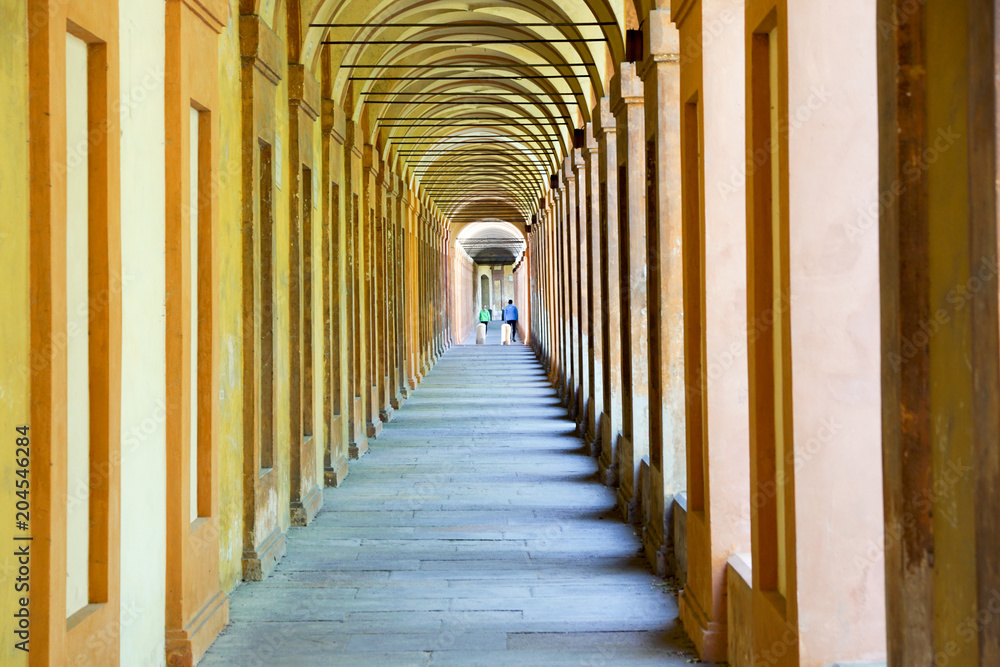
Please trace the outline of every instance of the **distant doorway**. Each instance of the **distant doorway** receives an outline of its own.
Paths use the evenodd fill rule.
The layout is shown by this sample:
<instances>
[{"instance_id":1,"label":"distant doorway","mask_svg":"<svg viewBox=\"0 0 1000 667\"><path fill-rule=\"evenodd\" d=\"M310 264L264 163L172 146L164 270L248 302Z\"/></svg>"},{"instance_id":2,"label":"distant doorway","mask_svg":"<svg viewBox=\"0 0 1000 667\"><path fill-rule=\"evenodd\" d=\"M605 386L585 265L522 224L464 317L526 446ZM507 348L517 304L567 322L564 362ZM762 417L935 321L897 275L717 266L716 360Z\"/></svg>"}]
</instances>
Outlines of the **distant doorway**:
<instances>
[{"instance_id":1,"label":"distant doorway","mask_svg":"<svg viewBox=\"0 0 1000 667\"><path fill-rule=\"evenodd\" d=\"M481 308L488 309L491 301L490 296L490 282L488 276L482 275L480 278L481 304Z\"/></svg>"}]
</instances>

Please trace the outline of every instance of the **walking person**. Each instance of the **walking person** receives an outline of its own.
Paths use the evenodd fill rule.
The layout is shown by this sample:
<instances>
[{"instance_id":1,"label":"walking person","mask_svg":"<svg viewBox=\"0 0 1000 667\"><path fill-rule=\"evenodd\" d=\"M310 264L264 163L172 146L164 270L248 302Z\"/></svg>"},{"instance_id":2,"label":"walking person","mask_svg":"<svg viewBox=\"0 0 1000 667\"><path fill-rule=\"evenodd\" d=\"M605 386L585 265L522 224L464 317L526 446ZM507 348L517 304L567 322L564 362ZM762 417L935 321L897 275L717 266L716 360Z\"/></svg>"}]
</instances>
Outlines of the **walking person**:
<instances>
[{"instance_id":1,"label":"walking person","mask_svg":"<svg viewBox=\"0 0 1000 667\"><path fill-rule=\"evenodd\" d=\"M478 317L479 322L484 324L488 332L488 324L491 319L491 315L489 311L485 307L480 310Z\"/></svg>"},{"instance_id":2,"label":"walking person","mask_svg":"<svg viewBox=\"0 0 1000 667\"><path fill-rule=\"evenodd\" d=\"M511 342L515 342L516 340L518 313L516 306L514 306L512 300L508 300L508 305L504 308L503 315L504 321L511 326Z\"/></svg>"}]
</instances>

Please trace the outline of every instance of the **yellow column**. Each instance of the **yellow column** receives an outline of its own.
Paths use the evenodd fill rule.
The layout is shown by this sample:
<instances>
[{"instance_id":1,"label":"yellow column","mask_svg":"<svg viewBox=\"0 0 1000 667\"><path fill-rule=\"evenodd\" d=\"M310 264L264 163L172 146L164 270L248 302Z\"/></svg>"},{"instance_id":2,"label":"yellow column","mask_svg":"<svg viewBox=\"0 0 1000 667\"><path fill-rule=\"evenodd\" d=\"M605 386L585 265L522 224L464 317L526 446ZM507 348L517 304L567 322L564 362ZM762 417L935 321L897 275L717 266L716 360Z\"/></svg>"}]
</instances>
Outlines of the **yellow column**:
<instances>
[{"instance_id":1,"label":"yellow column","mask_svg":"<svg viewBox=\"0 0 1000 667\"><path fill-rule=\"evenodd\" d=\"M350 359L347 341L347 324L349 320L346 263L347 240L345 210L345 201L349 195L344 185L344 148L345 136L344 115L332 99L322 99L322 174L321 178L323 234L322 284L325 323L324 350L324 388L330 395L328 412L324 417L328 422L327 434L328 440L324 456L325 486L340 486L348 472L348 416L353 403L348 384Z\"/></svg>"},{"instance_id":2,"label":"yellow column","mask_svg":"<svg viewBox=\"0 0 1000 667\"><path fill-rule=\"evenodd\" d=\"M605 300L602 284L601 255L602 250L601 241L600 177L599 148L594 133L594 123L586 123L583 154L585 162L584 177L584 204L586 213L582 220L586 230L586 253L587 275L585 300L587 304L587 326L588 372L590 395L585 433L585 439L591 444L595 457L600 455L600 419L604 409L603 357L604 353L604 324L602 316Z\"/></svg>"},{"instance_id":3,"label":"yellow column","mask_svg":"<svg viewBox=\"0 0 1000 667\"><path fill-rule=\"evenodd\" d=\"M571 340L569 308L570 279L569 262L568 215L568 185L565 175L565 164L558 174L558 182L556 208L556 229L557 241L556 250L558 259L556 270L556 294L558 301L558 315L559 351L557 363L559 386L564 406L569 407L573 401Z\"/></svg>"},{"instance_id":4,"label":"yellow column","mask_svg":"<svg viewBox=\"0 0 1000 667\"><path fill-rule=\"evenodd\" d=\"M880 109L879 128L880 167L879 202L870 202L851 234L866 233L877 219L880 231L882 335L882 403L888 653L891 665L1000 665L1000 575L996 523L1000 478L997 443L1000 439L997 341L997 113L995 79L996 2L929 0L904 9L903 2L879 2L879 25L888 27L878 36Z\"/></svg>"},{"instance_id":5,"label":"yellow column","mask_svg":"<svg viewBox=\"0 0 1000 667\"><path fill-rule=\"evenodd\" d=\"M577 241L575 245L575 267L576 283L575 298L577 306L575 324L577 329L576 364L578 375L577 425L580 433L585 437L588 430L589 416L593 406L591 393L592 381L591 377L592 371L590 360L593 354L590 345L589 307L590 301L588 274L589 256L588 211L588 181L584 154L585 130L576 130L575 136L579 139L579 144L572 153L573 169L576 180L576 215L573 223Z\"/></svg>"},{"instance_id":6,"label":"yellow column","mask_svg":"<svg viewBox=\"0 0 1000 667\"><path fill-rule=\"evenodd\" d=\"M651 343L660 355L656 379L664 408L652 416L656 459L662 463L662 498L668 513L677 475L674 456L687 456L687 507L688 581L681 595L679 615L704 660L725 660L728 645L741 646L741 639L752 633L740 613L745 599L734 593L727 600L727 580L739 583L745 562L739 554L749 550L750 493L747 394L746 213L742 183L736 192L721 194L718 183L729 182L745 154L744 132L742 4L724 0L675 3L673 19L679 22L680 36L671 29L665 12L653 11L648 19L647 100L657 99L659 110L647 120L647 136L656 136L658 181L669 189L655 189L658 219L656 244L662 254L656 271L660 306L659 340L651 333ZM683 302L683 336L677 336L676 302ZM683 170L683 192L675 190L679 169ZM682 259L669 249L681 244ZM679 90L676 58L680 57ZM738 621L728 629L729 617Z\"/></svg>"},{"instance_id":7,"label":"yellow column","mask_svg":"<svg viewBox=\"0 0 1000 667\"><path fill-rule=\"evenodd\" d=\"M618 194L621 278L622 380L622 437L620 441L618 503L628 522L638 522L638 478L640 461L648 454L649 433L648 384L647 280L645 140L642 81L637 77L635 63L623 62L612 84L613 108L617 122L618 160Z\"/></svg>"},{"instance_id":8,"label":"yellow column","mask_svg":"<svg viewBox=\"0 0 1000 667\"><path fill-rule=\"evenodd\" d=\"M602 480L609 486L617 486L618 476L616 465L618 446L622 425L622 366L621 347L622 343L621 316L621 276L619 232L617 128L610 106L610 99L606 97L600 99L594 110L595 125L594 132L598 147L601 290L605 298L601 305L601 317L603 325L602 358L603 409L599 424L601 447L599 468Z\"/></svg>"},{"instance_id":9,"label":"yellow column","mask_svg":"<svg viewBox=\"0 0 1000 667\"><path fill-rule=\"evenodd\" d=\"M419 203L414 192L409 191L406 239L407 272L406 295L406 318L407 326L406 349L407 376L410 390L415 389L421 378L418 361L419 349L419 334L417 318L419 311L419 260L418 247Z\"/></svg>"},{"instance_id":10,"label":"yellow column","mask_svg":"<svg viewBox=\"0 0 1000 667\"><path fill-rule=\"evenodd\" d=\"M686 455L684 355L684 273L681 234L681 194L680 74L678 32L671 22L670 11L653 10L644 23L645 59L640 69L644 90L647 220L650 443L648 479L644 479L644 542L648 558L657 571L664 572L668 555L666 551L675 496L686 491ZM725 304L721 311L727 314L725 346L737 343L745 318L745 303L738 287L743 279L743 265L737 261L721 262L706 279L714 281L725 275L725 283L714 303ZM726 390L722 392L731 399L719 416L738 430L745 422L745 409L737 406L739 392ZM734 196L728 207L736 213L726 217L732 237L739 238L743 225L741 201ZM722 236L716 246L725 253L743 256L743 247ZM741 146L737 145L719 161L727 170L740 157ZM720 107L721 122L739 128L741 117L722 113L731 107ZM745 379L745 365L739 363L730 373L739 388L740 371ZM740 99L739 86L734 85L729 99ZM691 268L686 275L700 280L700 272ZM729 72L728 65L718 76Z\"/></svg>"},{"instance_id":11,"label":"yellow column","mask_svg":"<svg viewBox=\"0 0 1000 667\"><path fill-rule=\"evenodd\" d=\"M378 306L378 281L376 257L378 252L377 239L376 205L381 189L377 182L378 176L378 156L371 144L365 144L363 163L363 209L361 215L363 250L360 256L362 263L362 310L365 327L364 339L367 353L362 371L364 380L362 389L365 399L365 417L367 436L376 439L381 432L382 424L379 412L379 378L378 330L379 325Z\"/></svg>"},{"instance_id":12,"label":"yellow column","mask_svg":"<svg viewBox=\"0 0 1000 667\"><path fill-rule=\"evenodd\" d=\"M362 184L361 179L363 138L356 122L346 121L347 141L345 145L344 168L345 215L347 240L346 265L348 288L347 339L350 353L348 398L349 406L349 457L357 459L367 451L367 430L365 426L366 396L364 375L367 353L365 328L363 283L364 257L364 245L362 205Z\"/></svg>"},{"instance_id":13,"label":"yellow column","mask_svg":"<svg viewBox=\"0 0 1000 667\"><path fill-rule=\"evenodd\" d=\"M579 309L579 285L578 262L579 251L578 202L576 172L576 157L579 152L574 150L564 159L562 173L564 181L563 200L565 205L564 225L566 244L564 289L566 306L566 349L567 371L567 398L570 417L574 419L578 418L581 395L580 350Z\"/></svg>"}]
</instances>

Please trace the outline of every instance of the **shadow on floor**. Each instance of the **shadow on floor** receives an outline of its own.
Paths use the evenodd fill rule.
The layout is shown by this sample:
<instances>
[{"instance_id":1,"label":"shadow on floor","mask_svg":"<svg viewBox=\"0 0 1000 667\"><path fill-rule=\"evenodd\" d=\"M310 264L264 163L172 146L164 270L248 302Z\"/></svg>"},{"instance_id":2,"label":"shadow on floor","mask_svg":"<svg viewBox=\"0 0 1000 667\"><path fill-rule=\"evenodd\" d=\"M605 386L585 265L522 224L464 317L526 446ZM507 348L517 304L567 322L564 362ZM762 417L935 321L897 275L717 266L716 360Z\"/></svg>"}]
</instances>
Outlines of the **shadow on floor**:
<instances>
[{"instance_id":1,"label":"shadow on floor","mask_svg":"<svg viewBox=\"0 0 1000 667\"><path fill-rule=\"evenodd\" d=\"M204 658L203 666L232 665L473 665L496 666L529 665L685 665L696 661L692 648L680 627L674 590L648 570L634 527L622 523L616 513L614 490L597 483L594 458L579 455L580 443L563 411L553 405L554 394L532 354L509 354L503 347L457 346L446 352L363 458L353 462L343 487L325 490L324 507L309 526L289 531L287 553L266 582L242 584L231 596L231 622ZM511 384L511 374L525 377Z\"/></svg>"}]
</instances>

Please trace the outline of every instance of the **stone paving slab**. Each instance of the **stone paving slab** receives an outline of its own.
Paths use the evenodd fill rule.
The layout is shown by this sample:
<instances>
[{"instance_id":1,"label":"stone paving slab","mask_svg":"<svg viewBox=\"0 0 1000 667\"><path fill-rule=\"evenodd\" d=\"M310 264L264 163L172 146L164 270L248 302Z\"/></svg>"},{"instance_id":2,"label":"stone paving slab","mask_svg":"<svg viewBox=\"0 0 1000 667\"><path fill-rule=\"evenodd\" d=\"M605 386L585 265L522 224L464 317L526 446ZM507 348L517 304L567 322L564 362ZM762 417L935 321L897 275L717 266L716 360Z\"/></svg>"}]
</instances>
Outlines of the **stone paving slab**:
<instances>
[{"instance_id":1,"label":"stone paving slab","mask_svg":"<svg viewBox=\"0 0 1000 667\"><path fill-rule=\"evenodd\" d=\"M519 666L696 664L692 646L678 626L676 598L647 568L635 529L620 522L613 490L598 484L595 466L528 347L458 346L447 352L360 460L353 461L344 486L325 490L324 506L310 526L290 530L286 554L267 581L241 585L231 596L231 622L204 658L202 665L365 666L450 665Z\"/></svg>"}]
</instances>

